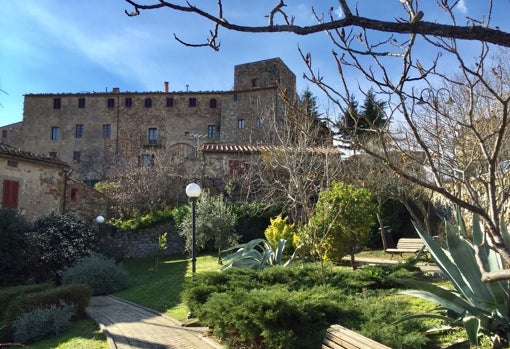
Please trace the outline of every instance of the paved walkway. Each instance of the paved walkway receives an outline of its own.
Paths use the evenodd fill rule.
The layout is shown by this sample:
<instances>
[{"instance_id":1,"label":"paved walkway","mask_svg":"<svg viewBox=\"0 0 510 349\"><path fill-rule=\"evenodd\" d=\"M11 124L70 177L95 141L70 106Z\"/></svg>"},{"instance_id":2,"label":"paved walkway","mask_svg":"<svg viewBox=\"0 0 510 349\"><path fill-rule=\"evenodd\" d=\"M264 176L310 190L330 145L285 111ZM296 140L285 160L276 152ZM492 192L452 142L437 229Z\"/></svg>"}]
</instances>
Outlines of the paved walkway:
<instances>
[{"instance_id":1,"label":"paved walkway","mask_svg":"<svg viewBox=\"0 0 510 349\"><path fill-rule=\"evenodd\" d=\"M207 337L207 327L183 327L180 322L156 311L121 299L113 296L94 296L86 310L87 314L99 324L108 341L110 349L165 349L169 348L190 349L218 349L223 347L212 339Z\"/></svg>"}]
</instances>

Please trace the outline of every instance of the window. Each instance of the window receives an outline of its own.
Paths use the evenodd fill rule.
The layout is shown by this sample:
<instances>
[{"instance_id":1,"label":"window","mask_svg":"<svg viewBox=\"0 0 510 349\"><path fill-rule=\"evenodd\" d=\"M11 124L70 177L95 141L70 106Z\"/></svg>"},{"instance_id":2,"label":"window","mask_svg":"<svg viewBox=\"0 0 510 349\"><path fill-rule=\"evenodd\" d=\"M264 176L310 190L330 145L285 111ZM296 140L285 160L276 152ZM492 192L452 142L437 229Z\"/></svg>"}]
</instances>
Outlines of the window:
<instances>
[{"instance_id":1,"label":"window","mask_svg":"<svg viewBox=\"0 0 510 349\"><path fill-rule=\"evenodd\" d=\"M235 94L233 96L233 101L237 101L238 100L238 96L239 95Z\"/></svg>"},{"instance_id":2,"label":"window","mask_svg":"<svg viewBox=\"0 0 510 349\"><path fill-rule=\"evenodd\" d=\"M71 189L70 198L71 202L78 202L79 200L79 192L77 188L73 188Z\"/></svg>"},{"instance_id":3,"label":"window","mask_svg":"<svg viewBox=\"0 0 510 349\"><path fill-rule=\"evenodd\" d=\"M208 125L208 138L215 138L216 136L216 125Z\"/></svg>"},{"instance_id":4,"label":"window","mask_svg":"<svg viewBox=\"0 0 510 349\"><path fill-rule=\"evenodd\" d=\"M53 103L53 108L56 109L60 109L61 107L61 98L54 98Z\"/></svg>"},{"instance_id":5,"label":"window","mask_svg":"<svg viewBox=\"0 0 510 349\"><path fill-rule=\"evenodd\" d=\"M151 98L146 98L145 101L145 107L147 108L151 108L152 106L152 102Z\"/></svg>"},{"instance_id":6,"label":"window","mask_svg":"<svg viewBox=\"0 0 510 349\"><path fill-rule=\"evenodd\" d=\"M262 125L262 120L261 118L257 118L256 123L257 128L262 128L263 124Z\"/></svg>"},{"instance_id":7,"label":"window","mask_svg":"<svg viewBox=\"0 0 510 349\"><path fill-rule=\"evenodd\" d=\"M113 98L108 98L107 101L107 107L110 108L114 108L115 106L115 99Z\"/></svg>"},{"instance_id":8,"label":"window","mask_svg":"<svg viewBox=\"0 0 510 349\"><path fill-rule=\"evenodd\" d=\"M168 97L166 100L166 106L169 107L173 107L173 99L172 97Z\"/></svg>"},{"instance_id":9,"label":"window","mask_svg":"<svg viewBox=\"0 0 510 349\"><path fill-rule=\"evenodd\" d=\"M154 165L155 158L154 154L142 154L141 157L141 164L148 167L152 168Z\"/></svg>"},{"instance_id":10,"label":"window","mask_svg":"<svg viewBox=\"0 0 510 349\"><path fill-rule=\"evenodd\" d=\"M73 162L80 162L81 160L81 152L79 151L74 151L73 154Z\"/></svg>"},{"instance_id":11,"label":"window","mask_svg":"<svg viewBox=\"0 0 510 349\"><path fill-rule=\"evenodd\" d=\"M17 161L9 160L7 162L7 166L12 167L18 167L18 163Z\"/></svg>"},{"instance_id":12,"label":"window","mask_svg":"<svg viewBox=\"0 0 510 349\"><path fill-rule=\"evenodd\" d=\"M5 208L17 208L18 206L19 183L18 181L4 180L3 182L2 203L2 207Z\"/></svg>"},{"instance_id":13,"label":"window","mask_svg":"<svg viewBox=\"0 0 510 349\"><path fill-rule=\"evenodd\" d=\"M132 107L132 99L131 97L127 97L126 99L125 97L125 107L129 108Z\"/></svg>"},{"instance_id":14,"label":"window","mask_svg":"<svg viewBox=\"0 0 510 349\"><path fill-rule=\"evenodd\" d=\"M258 87L257 86L257 79L253 79L251 80L252 84L252 88Z\"/></svg>"},{"instance_id":15,"label":"window","mask_svg":"<svg viewBox=\"0 0 510 349\"><path fill-rule=\"evenodd\" d=\"M75 127L75 138L82 138L83 136L83 124L77 124Z\"/></svg>"},{"instance_id":16,"label":"window","mask_svg":"<svg viewBox=\"0 0 510 349\"><path fill-rule=\"evenodd\" d=\"M59 138L59 127L52 127L51 130L51 140L58 140Z\"/></svg>"},{"instance_id":17,"label":"window","mask_svg":"<svg viewBox=\"0 0 510 349\"><path fill-rule=\"evenodd\" d=\"M190 136L190 135L189 131L185 131L184 136L184 137L189 138Z\"/></svg>"},{"instance_id":18,"label":"window","mask_svg":"<svg viewBox=\"0 0 510 349\"><path fill-rule=\"evenodd\" d=\"M196 107L196 102L197 102L195 97L190 97L189 100L189 106L192 107Z\"/></svg>"},{"instance_id":19,"label":"window","mask_svg":"<svg viewBox=\"0 0 510 349\"><path fill-rule=\"evenodd\" d=\"M210 108L216 108L217 106L217 100L215 98L211 98L210 101Z\"/></svg>"},{"instance_id":20,"label":"window","mask_svg":"<svg viewBox=\"0 0 510 349\"><path fill-rule=\"evenodd\" d=\"M57 152L52 152L54 151L50 152L49 151L49 156L52 158L57 158Z\"/></svg>"},{"instance_id":21,"label":"window","mask_svg":"<svg viewBox=\"0 0 510 349\"><path fill-rule=\"evenodd\" d=\"M85 108L85 99L86 98L82 97L78 99L78 108Z\"/></svg>"},{"instance_id":22,"label":"window","mask_svg":"<svg viewBox=\"0 0 510 349\"><path fill-rule=\"evenodd\" d=\"M2 129L2 138L7 138L8 136L8 131L4 129L3 131Z\"/></svg>"},{"instance_id":23,"label":"window","mask_svg":"<svg viewBox=\"0 0 510 349\"><path fill-rule=\"evenodd\" d=\"M158 132L157 128L149 128L148 131L148 143L151 144L158 144Z\"/></svg>"},{"instance_id":24,"label":"window","mask_svg":"<svg viewBox=\"0 0 510 349\"><path fill-rule=\"evenodd\" d=\"M103 139L110 139L111 137L111 125L109 124L103 124Z\"/></svg>"},{"instance_id":25,"label":"window","mask_svg":"<svg viewBox=\"0 0 510 349\"><path fill-rule=\"evenodd\" d=\"M238 129L244 129L245 127L245 120L243 119L238 119Z\"/></svg>"}]
</instances>

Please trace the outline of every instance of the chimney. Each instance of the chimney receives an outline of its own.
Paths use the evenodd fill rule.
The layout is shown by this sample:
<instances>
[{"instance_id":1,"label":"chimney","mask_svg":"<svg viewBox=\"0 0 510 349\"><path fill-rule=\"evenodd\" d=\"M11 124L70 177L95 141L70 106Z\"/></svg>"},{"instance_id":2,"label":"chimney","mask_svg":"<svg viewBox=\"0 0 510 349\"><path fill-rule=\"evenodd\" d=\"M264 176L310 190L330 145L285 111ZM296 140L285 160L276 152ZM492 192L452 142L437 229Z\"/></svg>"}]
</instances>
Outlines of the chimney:
<instances>
[{"instance_id":1,"label":"chimney","mask_svg":"<svg viewBox=\"0 0 510 349\"><path fill-rule=\"evenodd\" d=\"M164 83L164 90L167 94L169 91L169 83L170 82L166 81Z\"/></svg>"},{"instance_id":2,"label":"chimney","mask_svg":"<svg viewBox=\"0 0 510 349\"><path fill-rule=\"evenodd\" d=\"M117 94L120 93L120 89L118 87L114 87L112 90L112 94L113 93Z\"/></svg>"}]
</instances>

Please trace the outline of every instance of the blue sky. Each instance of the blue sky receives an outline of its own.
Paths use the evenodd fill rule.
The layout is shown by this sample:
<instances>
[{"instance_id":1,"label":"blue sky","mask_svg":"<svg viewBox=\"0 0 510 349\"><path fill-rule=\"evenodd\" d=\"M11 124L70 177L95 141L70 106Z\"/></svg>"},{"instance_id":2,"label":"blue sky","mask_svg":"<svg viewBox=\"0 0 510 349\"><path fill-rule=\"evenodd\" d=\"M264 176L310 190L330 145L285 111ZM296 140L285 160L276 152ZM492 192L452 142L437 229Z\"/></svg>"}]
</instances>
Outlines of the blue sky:
<instances>
[{"instance_id":1,"label":"blue sky","mask_svg":"<svg viewBox=\"0 0 510 349\"><path fill-rule=\"evenodd\" d=\"M162 91L164 81L169 81L171 91L231 90L233 83L233 65L276 57L280 57L297 76L298 91L302 91L309 85L302 77L306 67L297 53L298 44L305 52L312 51L314 63L325 76L336 76L336 69L331 60L331 44L324 33L304 37L291 34L249 34L220 31L221 49L218 53L209 48L192 48L183 46L174 40L173 33L190 42L203 42L213 26L191 15L176 14L164 9L143 12L137 17L127 17L123 11L132 9L122 0L2 0L2 14L0 18L0 88L7 93L0 92L0 126L22 121L23 95L31 93L100 92L117 87L122 91ZM224 0L226 18L231 22L243 21L256 25L266 24L265 12L277 1L262 0L258 1ZM392 19L404 15L398 12L401 7L399 0L358 0L360 8L369 10L364 16L376 14L380 17ZM296 24L315 24L311 11L313 0L289 1L288 12L296 15ZM482 1L464 0L459 11L463 16L475 11ZM331 6L338 6L336 1L321 0L314 5L319 12L324 12ZM311 85L310 87L319 98L320 108L327 108L327 101ZM431 21L437 20L441 14L426 12L425 19ZM500 27L509 27L502 10ZM217 2L195 0L195 4L207 3L214 7Z\"/></svg>"}]
</instances>

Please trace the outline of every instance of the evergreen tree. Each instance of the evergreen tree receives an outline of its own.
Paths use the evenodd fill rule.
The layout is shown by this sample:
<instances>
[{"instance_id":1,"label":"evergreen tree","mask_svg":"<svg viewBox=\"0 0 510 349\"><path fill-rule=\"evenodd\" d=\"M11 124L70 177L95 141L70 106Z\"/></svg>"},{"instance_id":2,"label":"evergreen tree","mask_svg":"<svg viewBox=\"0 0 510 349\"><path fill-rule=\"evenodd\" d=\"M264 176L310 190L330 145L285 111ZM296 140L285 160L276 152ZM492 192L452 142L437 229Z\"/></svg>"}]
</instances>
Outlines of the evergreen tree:
<instances>
[{"instance_id":1,"label":"evergreen tree","mask_svg":"<svg viewBox=\"0 0 510 349\"><path fill-rule=\"evenodd\" d=\"M344 115L341 117L339 123L337 124L338 134L344 145L340 147L351 149L352 147L352 138L356 132L357 121L359 118L358 103L354 95L351 95L348 103L345 109Z\"/></svg>"},{"instance_id":2,"label":"evergreen tree","mask_svg":"<svg viewBox=\"0 0 510 349\"><path fill-rule=\"evenodd\" d=\"M361 138L365 139L370 136L369 129L379 129L385 126L387 121L384 110L386 103L385 101L376 100L376 96L372 89L371 89L365 97L361 110L359 110L359 106L354 94L350 96L348 104L345 109L344 115L342 116L338 125L339 134L344 142L347 143L346 148L352 149L352 144L355 137L358 142Z\"/></svg>"},{"instance_id":3,"label":"evergreen tree","mask_svg":"<svg viewBox=\"0 0 510 349\"><path fill-rule=\"evenodd\" d=\"M306 115L315 117L316 119L320 116L318 112L317 103L317 98L313 94L309 88L308 86L303 92L300 98L303 109L306 111Z\"/></svg>"},{"instance_id":4,"label":"evergreen tree","mask_svg":"<svg viewBox=\"0 0 510 349\"><path fill-rule=\"evenodd\" d=\"M386 107L386 102L377 100L375 94L372 89L371 89L366 96L363 104L362 117L359 123L359 128L363 130L363 129L376 128L381 128L385 125L387 120L385 116L384 108Z\"/></svg>"}]
</instances>

